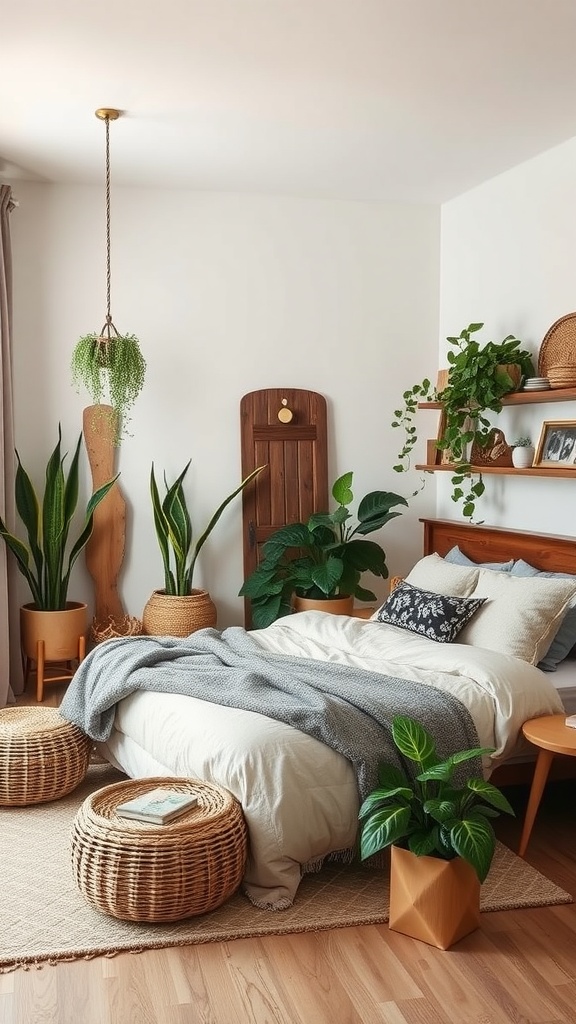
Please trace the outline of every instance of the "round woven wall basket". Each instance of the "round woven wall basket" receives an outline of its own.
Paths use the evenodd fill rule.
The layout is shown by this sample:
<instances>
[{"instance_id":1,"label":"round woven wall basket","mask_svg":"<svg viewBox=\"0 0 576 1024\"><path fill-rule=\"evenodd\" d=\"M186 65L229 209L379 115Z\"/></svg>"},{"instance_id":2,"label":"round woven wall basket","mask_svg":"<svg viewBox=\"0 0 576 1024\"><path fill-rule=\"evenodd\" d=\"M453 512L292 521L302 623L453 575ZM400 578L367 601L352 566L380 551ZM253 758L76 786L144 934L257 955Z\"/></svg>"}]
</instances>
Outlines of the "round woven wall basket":
<instances>
[{"instance_id":1,"label":"round woven wall basket","mask_svg":"<svg viewBox=\"0 0 576 1024\"><path fill-rule=\"evenodd\" d=\"M144 634L151 635L184 637L202 628L217 626L217 609L206 590L194 590L188 595L182 596L168 595L162 590L153 592L144 609L142 620L142 630Z\"/></svg>"},{"instance_id":2,"label":"round woven wall basket","mask_svg":"<svg viewBox=\"0 0 576 1024\"><path fill-rule=\"evenodd\" d=\"M192 779L172 778L149 778L119 782L103 788L86 798L76 815L72 828L72 863L75 880L85 899L96 909L119 919L152 922L173 921L205 913L219 906L238 889L245 869L247 853L247 830L240 804L228 791L214 784ZM198 804L164 825L119 816L115 811L119 804L144 794L157 787L173 789L198 796Z\"/></svg>"},{"instance_id":3,"label":"round woven wall basket","mask_svg":"<svg viewBox=\"0 0 576 1024\"><path fill-rule=\"evenodd\" d=\"M92 742L79 728L62 718L56 708L22 706L0 710L0 806L24 806L46 802L63 797L72 791L86 776Z\"/></svg>"}]
</instances>

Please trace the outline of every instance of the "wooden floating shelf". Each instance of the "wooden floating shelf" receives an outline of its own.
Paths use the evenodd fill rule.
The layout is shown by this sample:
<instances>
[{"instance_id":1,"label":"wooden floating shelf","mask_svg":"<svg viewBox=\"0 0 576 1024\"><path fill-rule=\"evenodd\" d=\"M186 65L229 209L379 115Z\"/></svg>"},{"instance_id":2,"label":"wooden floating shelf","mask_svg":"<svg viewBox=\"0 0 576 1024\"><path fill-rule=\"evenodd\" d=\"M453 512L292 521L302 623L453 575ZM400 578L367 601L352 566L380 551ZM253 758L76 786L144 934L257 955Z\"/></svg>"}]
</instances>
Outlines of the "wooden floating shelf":
<instances>
[{"instance_id":1,"label":"wooden floating shelf","mask_svg":"<svg viewBox=\"0 0 576 1024\"><path fill-rule=\"evenodd\" d=\"M503 406L527 404L534 404L553 403L563 401L576 401L576 388L564 388L552 389L553 388L541 391L522 391L514 392L506 396L502 400ZM418 409L431 409L442 410L442 405L438 402L423 402L418 404Z\"/></svg>"},{"instance_id":2,"label":"wooden floating shelf","mask_svg":"<svg viewBox=\"0 0 576 1024\"><path fill-rule=\"evenodd\" d=\"M576 466L572 469L568 469L545 467L539 467L519 468L504 466L488 467L490 466L471 466L471 474L483 474L518 475L548 477L572 477L576 482ZM439 465L430 465L420 464L415 466L416 470L427 472L449 472L453 474L457 472L457 467L449 464Z\"/></svg>"}]
</instances>

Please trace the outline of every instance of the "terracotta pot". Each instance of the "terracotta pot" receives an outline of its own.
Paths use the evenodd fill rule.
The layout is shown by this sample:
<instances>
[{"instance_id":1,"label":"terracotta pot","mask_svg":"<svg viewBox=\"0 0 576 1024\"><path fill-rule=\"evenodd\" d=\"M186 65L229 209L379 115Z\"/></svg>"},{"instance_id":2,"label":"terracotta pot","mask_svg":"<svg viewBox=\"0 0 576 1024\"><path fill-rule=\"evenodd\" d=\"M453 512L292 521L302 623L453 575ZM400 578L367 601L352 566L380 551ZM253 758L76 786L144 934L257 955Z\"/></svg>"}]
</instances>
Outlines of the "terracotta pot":
<instances>
[{"instance_id":1,"label":"terracotta pot","mask_svg":"<svg viewBox=\"0 0 576 1024\"><path fill-rule=\"evenodd\" d=\"M194 590L187 596L168 595L164 590L158 590L153 592L145 606L142 618L142 630L144 634L184 637L202 628L217 626L217 609L206 590Z\"/></svg>"},{"instance_id":2,"label":"terracotta pot","mask_svg":"<svg viewBox=\"0 0 576 1024\"><path fill-rule=\"evenodd\" d=\"M34 661L38 661L38 641L44 641L43 661L71 661L80 657L80 640L85 641L88 625L87 604L78 602L67 602L65 611L47 611L39 610L34 603L24 605L20 609L20 631L22 652L25 657Z\"/></svg>"},{"instance_id":3,"label":"terracotta pot","mask_svg":"<svg viewBox=\"0 0 576 1024\"><path fill-rule=\"evenodd\" d=\"M327 613L343 615L352 615L354 600L352 596L348 596L331 599L317 599L303 598L295 596L293 599L293 608L295 612L303 611L316 610L322 611Z\"/></svg>"},{"instance_id":4,"label":"terracotta pot","mask_svg":"<svg viewBox=\"0 0 576 1024\"><path fill-rule=\"evenodd\" d=\"M469 863L458 857L450 861L428 856L418 857L406 850L392 845L391 852L390 904L389 928L445 950L480 926L480 882L474 870Z\"/></svg>"}]
</instances>

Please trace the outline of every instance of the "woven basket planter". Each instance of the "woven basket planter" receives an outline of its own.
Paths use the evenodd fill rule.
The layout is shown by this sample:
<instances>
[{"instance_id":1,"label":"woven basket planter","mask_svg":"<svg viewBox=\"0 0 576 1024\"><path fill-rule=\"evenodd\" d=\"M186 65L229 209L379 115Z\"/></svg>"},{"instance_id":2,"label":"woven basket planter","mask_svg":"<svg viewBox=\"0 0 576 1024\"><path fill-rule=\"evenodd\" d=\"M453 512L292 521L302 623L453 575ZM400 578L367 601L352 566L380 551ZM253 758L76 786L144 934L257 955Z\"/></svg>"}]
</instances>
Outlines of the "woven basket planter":
<instances>
[{"instance_id":1,"label":"woven basket planter","mask_svg":"<svg viewBox=\"0 0 576 1024\"><path fill-rule=\"evenodd\" d=\"M88 767L91 745L90 739L78 728L61 717L56 708L22 706L0 710L0 806L24 806L47 802L67 795L84 779Z\"/></svg>"},{"instance_id":2,"label":"woven basket planter","mask_svg":"<svg viewBox=\"0 0 576 1024\"><path fill-rule=\"evenodd\" d=\"M162 589L153 592L144 609L142 620L143 633L149 635L185 637L202 628L216 626L217 612L208 592L203 590L193 590L191 594L182 596L168 595Z\"/></svg>"},{"instance_id":3,"label":"woven basket planter","mask_svg":"<svg viewBox=\"0 0 576 1024\"><path fill-rule=\"evenodd\" d=\"M169 778L150 778L116 783L91 794L80 807L72 827L72 864L76 882L85 899L97 910L119 919L148 922L168 922L199 915L218 907L238 889L244 872L247 854L247 831L240 804L228 791L214 784L191 779ZM115 814L119 804L158 786L198 795L198 804L173 821L160 825L121 817Z\"/></svg>"}]
</instances>

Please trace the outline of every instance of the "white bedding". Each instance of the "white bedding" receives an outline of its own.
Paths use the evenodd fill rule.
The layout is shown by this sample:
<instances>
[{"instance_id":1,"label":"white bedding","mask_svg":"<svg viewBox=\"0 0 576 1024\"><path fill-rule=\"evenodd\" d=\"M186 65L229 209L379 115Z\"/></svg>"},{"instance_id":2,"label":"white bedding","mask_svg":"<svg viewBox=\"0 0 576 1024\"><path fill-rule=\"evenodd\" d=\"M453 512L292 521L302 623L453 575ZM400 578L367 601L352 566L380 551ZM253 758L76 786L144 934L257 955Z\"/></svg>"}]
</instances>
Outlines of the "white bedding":
<instances>
[{"instance_id":1,"label":"white bedding","mask_svg":"<svg viewBox=\"0 0 576 1024\"><path fill-rule=\"evenodd\" d=\"M250 854L243 885L247 895L255 904L279 910L293 902L303 868L312 869L328 854L351 849L356 836L359 801L355 777L349 761L319 741L281 723L251 712L224 707L183 695L139 691L121 701L116 710L114 730L108 741L99 747L105 757L133 777L172 775L197 777L223 785L241 801L249 830ZM460 644L441 644L382 623L315 612L304 612L287 617L252 635L265 651L338 662L424 683L453 693L470 711L482 746L495 747L495 753L485 764L486 774L517 750L521 723L532 717L564 710L559 695L547 674L511 656Z\"/></svg>"}]
</instances>

